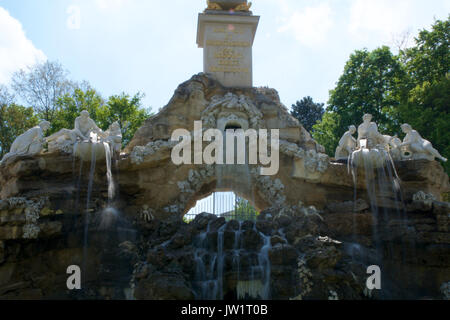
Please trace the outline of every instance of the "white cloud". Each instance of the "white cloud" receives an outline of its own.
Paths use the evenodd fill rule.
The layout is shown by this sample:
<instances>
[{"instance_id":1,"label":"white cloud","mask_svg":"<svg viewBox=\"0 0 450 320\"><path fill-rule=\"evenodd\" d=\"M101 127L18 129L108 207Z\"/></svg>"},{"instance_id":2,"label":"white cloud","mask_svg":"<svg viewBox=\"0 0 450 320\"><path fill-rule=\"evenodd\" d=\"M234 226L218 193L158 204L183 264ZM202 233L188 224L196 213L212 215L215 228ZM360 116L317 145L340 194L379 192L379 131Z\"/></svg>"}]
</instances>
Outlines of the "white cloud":
<instances>
[{"instance_id":1,"label":"white cloud","mask_svg":"<svg viewBox=\"0 0 450 320\"><path fill-rule=\"evenodd\" d=\"M407 0L354 0L350 8L350 21L348 27L350 33L354 36L363 37L367 37L368 32L373 36L372 32L376 33L382 38L387 39L391 38L393 34L397 34L403 32L409 27L408 23L411 19L412 14L411 9L411 1Z\"/></svg>"},{"instance_id":2,"label":"white cloud","mask_svg":"<svg viewBox=\"0 0 450 320\"><path fill-rule=\"evenodd\" d=\"M315 46L323 44L327 38L328 33L331 29L333 25L332 10L326 2L314 7L307 7L301 10L295 11L286 19L284 24L278 30L278 32L292 32L297 40L305 46Z\"/></svg>"},{"instance_id":3,"label":"white cloud","mask_svg":"<svg viewBox=\"0 0 450 320\"><path fill-rule=\"evenodd\" d=\"M27 38L20 22L9 14L10 13L0 6L0 83L6 84L10 79L13 72L47 58L42 51L35 48L32 42Z\"/></svg>"}]
</instances>

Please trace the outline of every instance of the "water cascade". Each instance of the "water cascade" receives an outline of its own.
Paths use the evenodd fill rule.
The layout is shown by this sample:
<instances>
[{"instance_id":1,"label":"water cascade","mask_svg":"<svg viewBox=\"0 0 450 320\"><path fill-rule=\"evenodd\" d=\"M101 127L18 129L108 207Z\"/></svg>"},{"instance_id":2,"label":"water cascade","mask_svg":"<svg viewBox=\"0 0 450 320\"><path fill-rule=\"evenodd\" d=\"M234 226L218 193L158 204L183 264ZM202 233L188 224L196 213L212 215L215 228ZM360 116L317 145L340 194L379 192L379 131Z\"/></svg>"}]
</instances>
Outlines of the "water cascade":
<instances>
[{"instance_id":1,"label":"water cascade","mask_svg":"<svg viewBox=\"0 0 450 320\"><path fill-rule=\"evenodd\" d=\"M77 184L77 202L76 207L79 208L79 201L83 163L90 161L90 168L87 193L86 198L86 205L84 227L83 263L83 270L87 270L88 250L89 245L88 240L89 228L91 217L91 198L93 190L96 166L97 162L106 159L106 174L108 186L108 206L103 210L99 227L103 230L108 228L113 220L113 217L117 215L117 211L112 206L112 200L114 199L115 191L115 187L112 172L112 155L110 145L106 142L102 142L96 133L91 133L89 140L78 142L74 145L73 155L81 159L79 176Z\"/></svg>"},{"instance_id":2,"label":"water cascade","mask_svg":"<svg viewBox=\"0 0 450 320\"><path fill-rule=\"evenodd\" d=\"M364 177L365 185L372 215L373 220L372 227L372 246L373 250L368 250L357 244L357 237L355 231L353 237L354 243L347 246L355 260L356 253L363 264L371 265L375 264L383 268L385 256L384 244L382 243L380 234L381 226L391 220L396 219L400 221L400 228L405 228L407 224L402 194L400 186L401 182L396 169L395 164L391 155L393 137L379 135L376 124L370 121L371 115L364 115L364 122L358 129L359 136L358 141L358 147L349 155L348 164L348 168L352 175L354 186L354 203L356 207L358 197L357 193L359 179ZM353 229L356 230L355 214L353 217Z\"/></svg>"},{"instance_id":3,"label":"water cascade","mask_svg":"<svg viewBox=\"0 0 450 320\"><path fill-rule=\"evenodd\" d=\"M231 221L222 225L216 231L209 223L206 231L200 234L194 243L196 249L194 255L195 266L194 289L196 293L196 298L202 300L220 300L225 298L226 294L232 291L238 299L270 299L270 270L269 251L271 247L269 236L257 231L254 222L245 222ZM252 232L257 238L260 245L256 248L246 248L242 237L245 232ZM247 225L244 230L243 225Z\"/></svg>"}]
</instances>

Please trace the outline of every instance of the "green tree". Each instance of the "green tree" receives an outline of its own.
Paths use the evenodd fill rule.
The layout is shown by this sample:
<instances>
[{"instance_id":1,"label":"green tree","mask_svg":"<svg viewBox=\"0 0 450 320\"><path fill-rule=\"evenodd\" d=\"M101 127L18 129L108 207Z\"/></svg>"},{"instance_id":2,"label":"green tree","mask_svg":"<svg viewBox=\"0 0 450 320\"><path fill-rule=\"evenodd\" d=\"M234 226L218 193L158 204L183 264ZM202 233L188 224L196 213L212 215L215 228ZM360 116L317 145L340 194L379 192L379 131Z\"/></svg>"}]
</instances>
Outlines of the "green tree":
<instances>
[{"instance_id":1,"label":"green tree","mask_svg":"<svg viewBox=\"0 0 450 320\"><path fill-rule=\"evenodd\" d=\"M250 204L250 202L242 198L238 198L235 206L235 210L234 215L235 213L235 219L240 221L251 220L256 220L256 219L259 214L255 208Z\"/></svg>"},{"instance_id":2,"label":"green tree","mask_svg":"<svg viewBox=\"0 0 450 320\"><path fill-rule=\"evenodd\" d=\"M415 40L415 46L400 52L400 56L406 67L410 80L410 84L415 86L425 82L433 83L437 81L441 81L450 71L450 15L446 21L436 20L431 31L425 30L420 31L418 36Z\"/></svg>"},{"instance_id":3,"label":"green tree","mask_svg":"<svg viewBox=\"0 0 450 320\"><path fill-rule=\"evenodd\" d=\"M401 108L401 112L402 118L421 134L424 138L432 142L434 147L446 158L450 158L450 115L449 111L450 101L450 76L440 81L432 83L425 82L420 86L415 87L409 94L409 99L405 105ZM447 173L450 173L450 163L443 164L446 169Z\"/></svg>"},{"instance_id":4,"label":"green tree","mask_svg":"<svg viewBox=\"0 0 450 320\"><path fill-rule=\"evenodd\" d=\"M320 144L325 147L326 152L333 157L335 153L335 150L339 142L340 138L339 134L336 132L340 132L339 122L341 124L340 114L331 111L324 114L322 119L320 122L313 126L312 137Z\"/></svg>"},{"instance_id":5,"label":"green tree","mask_svg":"<svg viewBox=\"0 0 450 320\"><path fill-rule=\"evenodd\" d=\"M143 95L139 93L132 97L124 93L111 96L106 103L99 93L85 81L74 89L72 93L68 93L58 99L57 106L57 111L52 126L52 133L64 128L73 128L76 117L80 115L81 111L86 110L90 113L90 117L94 120L101 129L107 130L113 122L118 121L122 129L124 147L129 142L134 135L136 131L150 115L148 111L142 107L142 102Z\"/></svg>"},{"instance_id":6,"label":"green tree","mask_svg":"<svg viewBox=\"0 0 450 320\"><path fill-rule=\"evenodd\" d=\"M63 128L73 128L75 120L83 110L87 110L94 121L98 121L99 115L103 114L102 108L104 105L104 101L100 94L86 82L84 82L76 86L72 93L68 93L58 99L57 104L57 110L52 124L51 133L56 132ZM110 124L105 123L106 129Z\"/></svg>"},{"instance_id":7,"label":"green tree","mask_svg":"<svg viewBox=\"0 0 450 320\"><path fill-rule=\"evenodd\" d=\"M404 70L398 58L392 54L388 47L384 46L370 52L366 49L355 51L346 64L343 75L339 78L336 88L330 91L330 97L326 113L321 122L313 126L314 136L318 142L326 146L328 154L333 155L338 141L350 125L356 125L361 124L364 113L371 113L378 124L381 132L391 133L399 131L400 123L396 117L399 104L399 97L402 92L402 83L405 76Z\"/></svg>"},{"instance_id":8,"label":"green tree","mask_svg":"<svg viewBox=\"0 0 450 320\"><path fill-rule=\"evenodd\" d=\"M308 96L297 102L292 107L291 115L299 120L299 121L307 131L311 132L311 131L316 123L321 120L324 113L325 112L323 103L314 103L313 99L309 96Z\"/></svg>"},{"instance_id":9,"label":"green tree","mask_svg":"<svg viewBox=\"0 0 450 320\"><path fill-rule=\"evenodd\" d=\"M10 94L5 86L0 86L0 158L2 158L5 154L9 152L10 148L16 137L38 124L38 120L32 108L27 108L14 103L14 96Z\"/></svg>"},{"instance_id":10,"label":"green tree","mask_svg":"<svg viewBox=\"0 0 450 320\"><path fill-rule=\"evenodd\" d=\"M138 128L142 125L144 121L150 117L151 113L141 105L144 94L138 93L132 97L127 94L123 93L119 95L114 95L110 97L105 105L101 107L97 115L97 119L100 127L104 129L117 120L122 128L123 140L123 145L127 145L133 137Z\"/></svg>"},{"instance_id":11,"label":"green tree","mask_svg":"<svg viewBox=\"0 0 450 320\"><path fill-rule=\"evenodd\" d=\"M401 96L401 104L399 108L399 115L403 122L411 124L425 138L431 141L446 159L450 157L450 117L449 113L450 97L450 16L445 22L437 20L430 31L422 30L415 40L415 46L401 52L400 55L409 76L407 93ZM450 163L445 163L446 172L450 173Z\"/></svg>"},{"instance_id":12,"label":"green tree","mask_svg":"<svg viewBox=\"0 0 450 320\"><path fill-rule=\"evenodd\" d=\"M73 83L67 79L68 72L57 62L46 61L27 68L26 70L21 70L13 74L12 81L12 87L15 92L31 106L42 119L53 122L57 109L57 103L59 98L70 92L73 87Z\"/></svg>"}]
</instances>

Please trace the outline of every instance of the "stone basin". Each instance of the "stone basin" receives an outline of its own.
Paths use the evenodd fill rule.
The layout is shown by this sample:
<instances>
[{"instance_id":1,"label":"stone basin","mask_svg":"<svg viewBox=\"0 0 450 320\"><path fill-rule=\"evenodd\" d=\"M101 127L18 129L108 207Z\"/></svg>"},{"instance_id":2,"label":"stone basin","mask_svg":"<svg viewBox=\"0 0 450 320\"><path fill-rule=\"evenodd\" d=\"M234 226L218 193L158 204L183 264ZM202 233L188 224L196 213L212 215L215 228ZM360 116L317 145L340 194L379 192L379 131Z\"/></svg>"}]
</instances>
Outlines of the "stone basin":
<instances>
[{"instance_id":1,"label":"stone basin","mask_svg":"<svg viewBox=\"0 0 450 320\"><path fill-rule=\"evenodd\" d=\"M93 151L95 154L95 158L97 162L105 159L105 147L103 143L97 142L91 142L85 141L77 144L74 148L74 152L75 156L85 162L91 162L93 155Z\"/></svg>"},{"instance_id":2,"label":"stone basin","mask_svg":"<svg viewBox=\"0 0 450 320\"><path fill-rule=\"evenodd\" d=\"M361 168L381 168L385 167L388 160L388 154L383 150L362 148L362 149L355 151L352 156L352 162L356 167Z\"/></svg>"}]
</instances>

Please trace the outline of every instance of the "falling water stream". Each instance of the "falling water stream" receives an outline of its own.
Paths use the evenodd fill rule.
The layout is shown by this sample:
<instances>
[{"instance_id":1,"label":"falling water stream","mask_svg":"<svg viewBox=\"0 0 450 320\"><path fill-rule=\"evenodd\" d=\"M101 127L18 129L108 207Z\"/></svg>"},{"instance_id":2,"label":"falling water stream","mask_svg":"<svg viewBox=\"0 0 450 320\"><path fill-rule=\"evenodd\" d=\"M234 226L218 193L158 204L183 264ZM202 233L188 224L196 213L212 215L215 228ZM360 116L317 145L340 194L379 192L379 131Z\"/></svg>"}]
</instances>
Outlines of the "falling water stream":
<instances>
[{"instance_id":1,"label":"falling water stream","mask_svg":"<svg viewBox=\"0 0 450 320\"><path fill-rule=\"evenodd\" d=\"M359 256L363 263L368 265L375 264L384 270L384 260L391 257L386 257L383 247L381 230L380 226L384 223L397 219L402 222L400 227L407 228L407 222L406 213L400 186L400 179L397 173L394 162L388 151L373 149L362 148L356 151L350 156L348 165L353 178L354 188L354 202L356 206L358 184L358 173L364 174L366 188L373 219L372 228L372 239L374 250L372 256L360 245L356 242L356 212L353 217L354 243L350 244L350 249L353 257L355 252L359 252ZM385 296L385 290L380 295ZM402 250L402 256L404 252L403 243Z\"/></svg>"},{"instance_id":2,"label":"falling water stream","mask_svg":"<svg viewBox=\"0 0 450 320\"><path fill-rule=\"evenodd\" d=\"M91 144L90 151L91 149L90 169L86 199L86 205L84 226L83 255L84 282L87 278L88 253L89 241L88 237L89 231L89 227L91 216L91 198L93 189L97 158L96 147L100 142L94 142L90 139L89 143ZM100 225L100 229L106 229L111 221L111 215L115 215L116 211L112 206L112 201L115 195L115 187L112 172L112 156L110 146L108 143L102 143L104 148L106 161L106 167L107 171L106 174L108 185L108 203L107 208L103 210ZM83 162L81 160L79 176L77 184L77 201L76 207L79 208L79 202ZM78 142L74 147L74 153L76 153L78 146Z\"/></svg>"},{"instance_id":3,"label":"falling water stream","mask_svg":"<svg viewBox=\"0 0 450 320\"><path fill-rule=\"evenodd\" d=\"M83 267L84 273L86 276L87 272L88 247L88 232L90 220L90 213L89 211L90 207L90 203L93 185L96 163L96 154L95 149L91 146L91 165L89 177L88 188L86 202L85 221L84 230L84 234L83 257ZM87 277L85 276L84 279L86 282Z\"/></svg>"},{"instance_id":4,"label":"falling water stream","mask_svg":"<svg viewBox=\"0 0 450 320\"><path fill-rule=\"evenodd\" d=\"M251 255L250 251L243 247L242 236L242 222L238 223L239 227L235 230L229 230L228 225L232 222L228 222L223 225L214 233L211 229L211 225L208 224L207 230L199 235L195 242L196 249L194 253L195 269L194 287L196 292L196 298L200 300L219 300L224 299L225 292L234 289L225 287L225 278L230 275L225 274L225 262L227 257L230 257L232 262L232 272L236 278L236 288L234 288L238 299L260 299L265 300L270 299L270 270L269 251L271 247L270 236L267 236L260 232L258 234L264 243L257 253L257 258L246 270L242 270L241 265L241 257L245 255ZM224 236L225 232L234 232L233 246L230 250L226 250L224 246ZM215 248L213 236L217 233L217 245ZM257 232L254 226L253 231ZM245 271L245 275L241 273Z\"/></svg>"},{"instance_id":5,"label":"falling water stream","mask_svg":"<svg viewBox=\"0 0 450 320\"><path fill-rule=\"evenodd\" d=\"M107 171L108 191L108 200L110 203L113 199L115 194L115 187L111 169L112 167L112 159L110 146L108 143L104 142L103 144L105 151L106 163Z\"/></svg>"},{"instance_id":6,"label":"falling water stream","mask_svg":"<svg viewBox=\"0 0 450 320\"><path fill-rule=\"evenodd\" d=\"M251 231L258 235L262 244L261 248L255 252L244 247L244 243L242 237L243 233L250 230L243 231L243 221L237 221L237 227L229 228L230 223L236 224L236 221L228 221L215 232L210 229L212 225L208 224L207 230L199 235L194 243L196 248L194 255L195 265L195 275L194 286L196 293L196 298L202 300L220 300L225 298L225 291L235 290L236 299L261 299L265 300L270 298L270 269L269 252L271 246L270 237L258 231L254 222ZM248 163L248 154L245 155L246 164L235 165L216 165L216 188L220 190L224 189L245 191L253 204L254 198L251 172ZM234 233L232 248L225 248L225 233L229 234L230 232ZM225 280L230 275L230 271L235 278L236 288L229 288ZM243 270L241 260L244 256L251 261ZM231 270L225 270L227 261L231 261ZM213 245L214 237L217 233L217 246ZM237 160L237 151L235 147L235 164ZM254 255L255 259L250 258Z\"/></svg>"}]
</instances>

